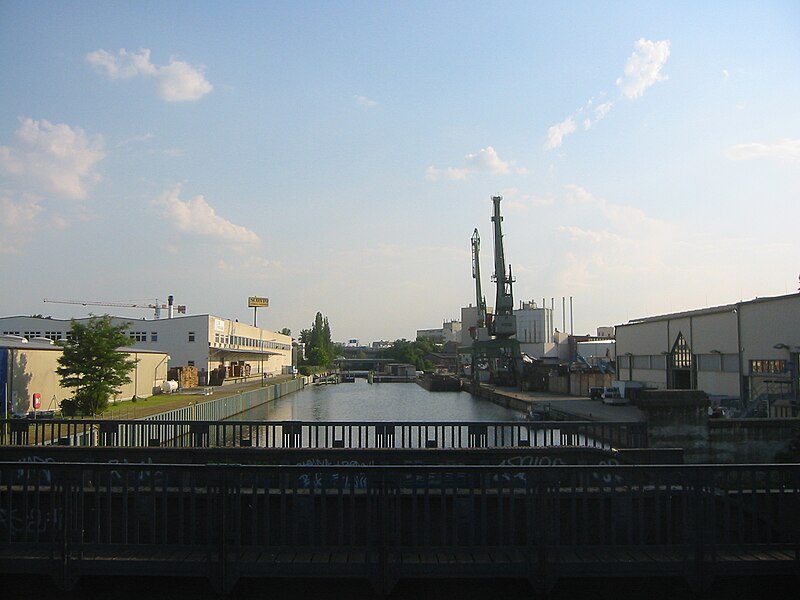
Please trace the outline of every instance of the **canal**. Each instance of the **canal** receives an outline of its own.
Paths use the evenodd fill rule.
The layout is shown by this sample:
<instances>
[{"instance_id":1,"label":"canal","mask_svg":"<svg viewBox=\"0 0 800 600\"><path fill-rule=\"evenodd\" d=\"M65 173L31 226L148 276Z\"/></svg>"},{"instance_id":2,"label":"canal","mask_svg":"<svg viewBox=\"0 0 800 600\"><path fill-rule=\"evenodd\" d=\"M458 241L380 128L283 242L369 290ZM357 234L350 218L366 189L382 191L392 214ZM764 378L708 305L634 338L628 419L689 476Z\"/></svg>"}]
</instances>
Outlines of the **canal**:
<instances>
[{"instance_id":1,"label":"canal","mask_svg":"<svg viewBox=\"0 0 800 600\"><path fill-rule=\"evenodd\" d=\"M236 415L231 420L296 421L338 422L343 421L383 421L482 422L523 420L523 416L519 413L477 398L466 392L431 392L415 383L383 383L369 384L365 379L356 379L354 383L342 383L334 385L312 386Z\"/></svg>"}]
</instances>

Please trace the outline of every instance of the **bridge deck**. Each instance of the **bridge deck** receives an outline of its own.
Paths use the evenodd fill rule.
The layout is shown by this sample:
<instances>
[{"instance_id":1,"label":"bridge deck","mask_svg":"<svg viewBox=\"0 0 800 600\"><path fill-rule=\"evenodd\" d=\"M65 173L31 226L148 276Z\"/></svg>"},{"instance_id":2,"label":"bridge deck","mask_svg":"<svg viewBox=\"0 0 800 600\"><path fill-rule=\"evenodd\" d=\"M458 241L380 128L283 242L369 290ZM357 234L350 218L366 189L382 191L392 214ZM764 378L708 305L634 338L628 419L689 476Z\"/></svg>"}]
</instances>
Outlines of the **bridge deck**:
<instances>
[{"instance_id":1,"label":"bridge deck","mask_svg":"<svg viewBox=\"0 0 800 600\"><path fill-rule=\"evenodd\" d=\"M800 465L668 465L626 466L588 465L551 467L511 466L228 465L19 462L0 464L0 572L50 574L67 586L82 575L205 576L221 590L230 590L240 577L365 577L384 590L401 578L440 577L522 577L543 585L565 577L676 576L689 578L800 573Z\"/></svg>"}]
</instances>

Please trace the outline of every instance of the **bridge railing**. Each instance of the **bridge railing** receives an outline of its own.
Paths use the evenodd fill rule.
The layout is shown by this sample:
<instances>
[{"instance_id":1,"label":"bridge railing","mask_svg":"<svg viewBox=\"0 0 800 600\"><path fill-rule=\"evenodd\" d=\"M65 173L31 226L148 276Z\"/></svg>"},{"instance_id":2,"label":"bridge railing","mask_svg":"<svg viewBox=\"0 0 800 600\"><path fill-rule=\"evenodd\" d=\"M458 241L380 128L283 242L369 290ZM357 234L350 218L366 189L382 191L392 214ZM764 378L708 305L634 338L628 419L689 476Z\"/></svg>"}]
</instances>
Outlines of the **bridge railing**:
<instances>
[{"instance_id":1,"label":"bridge railing","mask_svg":"<svg viewBox=\"0 0 800 600\"><path fill-rule=\"evenodd\" d=\"M241 576L348 576L395 577L477 574L518 577L571 575L590 576L641 575L684 576L689 573L796 574L800 566L800 465L492 467L458 466L287 466L25 463L0 463L0 544L5 550L0 572L50 572L63 570L62 575L138 573L209 576L226 590Z\"/></svg>"},{"instance_id":2,"label":"bridge railing","mask_svg":"<svg viewBox=\"0 0 800 600\"><path fill-rule=\"evenodd\" d=\"M277 422L252 421L134 420L40 419L13 419L0 422L0 445L84 445L122 447L158 446L163 447L213 447L217 446L285 448L466 448L575 446L599 448L647 448L646 423L630 422L553 422L519 421L497 422L322 422L285 421Z\"/></svg>"}]
</instances>

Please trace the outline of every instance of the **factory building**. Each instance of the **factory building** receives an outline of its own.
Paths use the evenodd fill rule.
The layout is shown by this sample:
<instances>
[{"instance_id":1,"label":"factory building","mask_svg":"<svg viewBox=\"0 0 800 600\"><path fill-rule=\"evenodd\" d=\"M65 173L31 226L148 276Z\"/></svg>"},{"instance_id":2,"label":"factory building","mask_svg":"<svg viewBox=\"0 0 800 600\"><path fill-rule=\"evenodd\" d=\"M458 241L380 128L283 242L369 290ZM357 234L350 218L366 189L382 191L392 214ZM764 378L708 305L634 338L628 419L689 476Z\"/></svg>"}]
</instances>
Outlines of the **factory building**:
<instances>
[{"instance_id":1,"label":"factory building","mask_svg":"<svg viewBox=\"0 0 800 600\"><path fill-rule=\"evenodd\" d=\"M457 320L444 321L441 328L431 329L423 329L417 330L416 335L417 340L427 339L437 343L447 344L452 342L457 344L461 342L462 330L462 322Z\"/></svg>"},{"instance_id":2,"label":"factory building","mask_svg":"<svg viewBox=\"0 0 800 600\"><path fill-rule=\"evenodd\" d=\"M736 399L742 414L750 414L767 406L767 414L784 416L792 411L798 398L798 374L800 346L800 294L790 294L683 312L633 320L616 328L617 380L639 382L646 386L662 389L701 389L713 398Z\"/></svg>"},{"instance_id":3,"label":"factory building","mask_svg":"<svg viewBox=\"0 0 800 600\"><path fill-rule=\"evenodd\" d=\"M73 396L74 390L61 387L60 379L56 371L62 350L50 340L38 338L28 339L12 335L0 336L0 418L25 415L29 413L42 411L46 414L59 409L59 401ZM120 394L113 400L128 400L134 396L145 398L154 394L167 378L169 356L165 352L148 349L120 348L121 352L127 353L130 358L136 361L136 366L130 374L131 381L120 388Z\"/></svg>"},{"instance_id":4,"label":"factory building","mask_svg":"<svg viewBox=\"0 0 800 600\"><path fill-rule=\"evenodd\" d=\"M132 319L112 317L113 324L127 324L127 332L131 340L131 346L137 349L158 351L168 353L170 367L192 366L198 369L201 385L212 382L212 373L218 373L223 366L226 378L239 377L259 377L263 375L275 375L286 371L292 364L292 340L290 336L208 314L159 319ZM53 340L66 339L71 327L70 320L35 317L16 316L0 318L0 334L21 336L27 339L42 338ZM75 319L81 323L89 319Z\"/></svg>"}]
</instances>

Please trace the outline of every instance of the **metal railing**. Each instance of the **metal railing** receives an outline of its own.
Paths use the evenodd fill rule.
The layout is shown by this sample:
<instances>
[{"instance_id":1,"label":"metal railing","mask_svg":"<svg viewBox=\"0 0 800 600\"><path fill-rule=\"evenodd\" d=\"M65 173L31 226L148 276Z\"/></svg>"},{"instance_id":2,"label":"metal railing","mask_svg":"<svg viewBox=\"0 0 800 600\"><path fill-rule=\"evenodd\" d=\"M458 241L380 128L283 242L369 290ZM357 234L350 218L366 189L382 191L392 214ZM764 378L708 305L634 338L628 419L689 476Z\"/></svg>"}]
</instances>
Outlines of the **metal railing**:
<instances>
[{"instance_id":1,"label":"metal railing","mask_svg":"<svg viewBox=\"0 0 800 600\"><path fill-rule=\"evenodd\" d=\"M471 466L287 466L25 463L0 463L0 544L5 550L0 572L51 574L66 583L84 574L136 574L208 577L220 590L230 590L239 577L369 577L383 591L403 577L494 576L528 578L543 585L562 577L659 575L706 579L719 575L796 574L800 568L800 465L495 467Z\"/></svg>"},{"instance_id":2,"label":"metal railing","mask_svg":"<svg viewBox=\"0 0 800 600\"><path fill-rule=\"evenodd\" d=\"M180 420L136 421L88 420L16 420L0 422L0 445L92 445L117 447L148 446L173 447L220 447L315 448L464 448L577 446L599 448L647 448L646 423L628 422L532 422L522 421L498 422L398 422L208 421Z\"/></svg>"}]
</instances>

